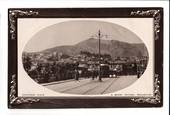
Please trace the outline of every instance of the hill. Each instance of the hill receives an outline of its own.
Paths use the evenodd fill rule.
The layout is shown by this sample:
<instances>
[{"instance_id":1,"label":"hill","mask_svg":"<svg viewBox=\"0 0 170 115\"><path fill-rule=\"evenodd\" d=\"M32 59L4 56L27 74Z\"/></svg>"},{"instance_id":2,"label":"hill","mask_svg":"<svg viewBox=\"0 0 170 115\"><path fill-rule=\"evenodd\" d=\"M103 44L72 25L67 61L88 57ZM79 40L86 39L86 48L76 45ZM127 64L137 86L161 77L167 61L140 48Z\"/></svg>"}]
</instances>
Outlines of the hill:
<instances>
[{"instance_id":1,"label":"hill","mask_svg":"<svg viewBox=\"0 0 170 115\"><path fill-rule=\"evenodd\" d=\"M131 43L123 42L115 40L101 40L101 54L108 54L112 56L113 57L121 57L138 56L148 56L148 52L146 46L142 43ZM76 55L80 53L81 51L85 51L93 53L98 53L99 50L98 45L98 39L91 38L77 44L68 46L57 46L53 48L47 49L41 52L42 53L51 53L56 52L66 54L71 56L72 55Z\"/></svg>"}]
</instances>

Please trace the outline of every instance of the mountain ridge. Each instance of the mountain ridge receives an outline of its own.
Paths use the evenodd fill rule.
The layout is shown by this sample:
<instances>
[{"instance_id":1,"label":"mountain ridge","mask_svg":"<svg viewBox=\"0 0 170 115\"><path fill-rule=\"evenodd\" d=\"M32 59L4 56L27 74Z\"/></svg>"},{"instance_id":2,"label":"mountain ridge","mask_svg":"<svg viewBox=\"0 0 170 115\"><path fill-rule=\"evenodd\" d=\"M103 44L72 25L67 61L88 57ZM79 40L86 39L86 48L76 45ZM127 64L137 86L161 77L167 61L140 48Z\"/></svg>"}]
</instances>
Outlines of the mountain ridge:
<instances>
[{"instance_id":1,"label":"mountain ridge","mask_svg":"<svg viewBox=\"0 0 170 115\"><path fill-rule=\"evenodd\" d=\"M138 56L148 56L148 52L146 47L144 43L129 43L116 40L105 40L101 39L101 54L108 54L112 56L113 57L121 57ZM92 53L98 53L99 51L99 46L98 48L99 42L99 40L98 39L90 38L89 39L82 41L74 45L70 45L58 46L41 51L40 53L51 53L56 52L65 54L70 55L76 55L80 53L82 51L86 51Z\"/></svg>"}]
</instances>

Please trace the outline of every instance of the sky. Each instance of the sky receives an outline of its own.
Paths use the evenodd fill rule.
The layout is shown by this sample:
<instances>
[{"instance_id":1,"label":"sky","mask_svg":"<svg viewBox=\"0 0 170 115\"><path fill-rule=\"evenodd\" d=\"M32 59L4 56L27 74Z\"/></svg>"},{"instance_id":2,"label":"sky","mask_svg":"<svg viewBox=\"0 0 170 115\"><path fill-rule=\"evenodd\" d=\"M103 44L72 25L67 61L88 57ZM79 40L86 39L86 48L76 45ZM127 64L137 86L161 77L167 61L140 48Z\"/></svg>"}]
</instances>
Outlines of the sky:
<instances>
[{"instance_id":1,"label":"sky","mask_svg":"<svg viewBox=\"0 0 170 115\"><path fill-rule=\"evenodd\" d=\"M90 38L93 36L97 35L98 31L100 30L103 35L107 35L107 37L105 36L102 38L100 39L111 40L117 40L130 43L140 43L142 42L139 37L132 32L125 28L119 25L112 23L102 21L82 20L78 20L76 21L68 21L59 23L46 27L38 32L29 40L24 49L24 51L29 52L36 52L41 51L46 49L51 48L58 46L67 45L73 45Z\"/></svg>"}]
</instances>

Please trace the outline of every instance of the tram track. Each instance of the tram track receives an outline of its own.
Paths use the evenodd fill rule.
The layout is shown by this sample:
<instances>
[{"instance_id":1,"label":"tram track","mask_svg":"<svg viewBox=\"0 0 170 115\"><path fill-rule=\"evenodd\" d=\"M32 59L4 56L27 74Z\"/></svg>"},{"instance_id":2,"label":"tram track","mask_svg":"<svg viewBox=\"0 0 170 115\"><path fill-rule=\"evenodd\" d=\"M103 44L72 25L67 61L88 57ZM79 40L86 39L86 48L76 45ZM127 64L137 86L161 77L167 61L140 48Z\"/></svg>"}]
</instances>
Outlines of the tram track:
<instances>
[{"instance_id":1,"label":"tram track","mask_svg":"<svg viewBox=\"0 0 170 115\"><path fill-rule=\"evenodd\" d=\"M98 81L90 81L87 83L74 87L59 92L63 92L64 93L72 90L75 90L79 88L85 87L90 84L90 85L95 85L95 86L93 86L93 88L91 88L85 91L85 92L81 93L84 94L90 91L90 90L93 90L94 88L96 88L101 85L98 85ZM102 82L107 82L109 79L106 80ZM92 82L95 82L95 84L92 84ZM95 85L95 84L97 84ZM97 86L96 86L97 85Z\"/></svg>"},{"instance_id":2,"label":"tram track","mask_svg":"<svg viewBox=\"0 0 170 115\"><path fill-rule=\"evenodd\" d=\"M82 84L75 87L69 88L62 91L59 92L66 92L73 89L80 87L84 85L90 84L91 82L90 80L88 83Z\"/></svg>"},{"instance_id":3,"label":"tram track","mask_svg":"<svg viewBox=\"0 0 170 115\"><path fill-rule=\"evenodd\" d=\"M101 93L101 94L105 94L103 93L106 92L110 87L113 83L114 82L118 80L119 79L114 79L116 80L112 80L112 81Z\"/></svg>"},{"instance_id":4,"label":"tram track","mask_svg":"<svg viewBox=\"0 0 170 115\"><path fill-rule=\"evenodd\" d=\"M86 94L91 91L100 86L98 83L96 86L84 92L83 94ZM106 82L110 79L107 80L103 82Z\"/></svg>"},{"instance_id":5,"label":"tram track","mask_svg":"<svg viewBox=\"0 0 170 115\"><path fill-rule=\"evenodd\" d=\"M114 82L112 81L114 79L110 78L104 82L100 84L99 84L98 85L88 90L89 90L83 93L83 94L92 95L95 94L96 95L96 94L102 94L101 92L105 92L103 91L103 88L104 90L110 86L110 84L112 84ZM111 81L109 80L112 79ZM109 84L108 86L107 84ZM110 82L112 82L110 83ZM115 80L114 80L115 81Z\"/></svg>"},{"instance_id":6,"label":"tram track","mask_svg":"<svg viewBox=\"0 0 170 115\"><path fill-rule=\"evenodd\" d=\"M100 95L114 92L128 86L132 83L137 79L136 76L128 77L123 76L119 78L102 78L102 82L99 82L98 79L93 79L95 80L89 79L85 79L78 81L72 81L64 83L52 85L46 86L48 88L57 92L69 94L86 95Z\"/></svg>"}]
</instances>

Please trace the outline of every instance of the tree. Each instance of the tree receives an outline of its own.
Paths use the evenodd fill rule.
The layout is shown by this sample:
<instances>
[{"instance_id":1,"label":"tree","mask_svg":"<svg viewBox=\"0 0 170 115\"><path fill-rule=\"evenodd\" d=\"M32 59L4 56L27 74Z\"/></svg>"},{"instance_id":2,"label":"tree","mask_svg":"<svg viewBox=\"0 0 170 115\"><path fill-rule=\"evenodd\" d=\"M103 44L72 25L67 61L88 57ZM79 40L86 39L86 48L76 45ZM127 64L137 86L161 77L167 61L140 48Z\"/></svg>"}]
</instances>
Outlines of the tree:
<instances>
[{"instance_id":1,"label":"tree","mask_svg":"<svg viewBox=\"0 0 170 115\"><path fill-rule=\"evenodd\" d=\"M62 59L66 59L70 57L69 55L65 54L64 53L61 57Z\"/></svg>"},{"instance_id":2,"label":"tree","mask_svg":"<svg viewBox=\"0 0 170 115\"><path fill-rule=\"evenodd\" d=\"M25 55L23 58L23 64L24 68L27 72L31 69L32 63L31 62L31 58L29 56Z\"/></svg>"}]
</instances>

